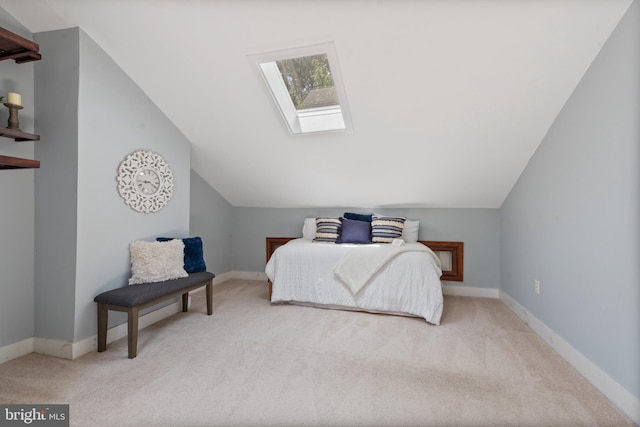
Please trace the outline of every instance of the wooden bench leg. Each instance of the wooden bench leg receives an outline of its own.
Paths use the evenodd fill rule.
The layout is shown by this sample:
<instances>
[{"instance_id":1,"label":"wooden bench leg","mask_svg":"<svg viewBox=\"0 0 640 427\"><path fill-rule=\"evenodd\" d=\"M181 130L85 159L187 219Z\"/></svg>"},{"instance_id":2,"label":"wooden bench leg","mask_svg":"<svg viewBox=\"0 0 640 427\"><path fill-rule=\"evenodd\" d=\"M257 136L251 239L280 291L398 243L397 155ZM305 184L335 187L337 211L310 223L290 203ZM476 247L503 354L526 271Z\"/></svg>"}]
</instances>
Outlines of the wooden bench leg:
<instances>
[{"instance_id":1,"label":"wooden bench leg","mask_svg":"<svg viewBox=\"0 0 640 427\"><path fill-rule=\"evenodd\" d=\"M188 310L188 299L189 293L187 292L182 294L182 312L187 312Z\"/></svg>"},{"instance_id":2,"label":"wooden bench leg","mask_svg":"<svg viewBox=\"0 0 640 427\"><path fill-rule=\"evenodd\" d=\"M213 311L213 285L212 281L209 281L206 286L207 311L207 315L212 315Z\"/></svg>"},{"instance_id":3,"label":"wooden bench leg","mask_svg":"<svg viewBox=\"0 0 640 427\"><path fill-rule=\"evenodd\" d=\"M128 356L131 360L137 356L137 346L138 324L138 317L139 311L138 307L130 307L127 312L128 312Z\"/></svg>"},{"instance_id":4,"label":"wooden bench leg","mask_svg":"<svg viewBox=\"0 0 640 427\"><path fill-rule=\"evenodd\" d=\"M117 304L101 303L97 301L98 343L97 342L98 352L102 352L106 350L107 346L107 336L108 310L127 311L128 351L128 357L131 359L137 357L137 343L139 324L139 311L141 307L144 308L168 298L174 298L180 294L182 298L182 312L188 311L189 296L189 292L174 291L165 295L141 304L138 306L128 307L124 305ZM211 280L193 283L184 287L191 290L206 286L207 309L207 315L213 314L213 281ZM95 300L100 299L98 295Z\"/></svg>"},{"instance_id":5,"label":"wooden bench leg","mask_svg":"<svg viewBox=\"0 0 640 427\"><path fill-rule=\"evenodd\" d=\"M98 352L102 352L106 350L107 346L106 342L107 340L107 331L108 315L108 311L102 303L98 303L97 307L98 333Z\"/></svg>"}]
</instances>

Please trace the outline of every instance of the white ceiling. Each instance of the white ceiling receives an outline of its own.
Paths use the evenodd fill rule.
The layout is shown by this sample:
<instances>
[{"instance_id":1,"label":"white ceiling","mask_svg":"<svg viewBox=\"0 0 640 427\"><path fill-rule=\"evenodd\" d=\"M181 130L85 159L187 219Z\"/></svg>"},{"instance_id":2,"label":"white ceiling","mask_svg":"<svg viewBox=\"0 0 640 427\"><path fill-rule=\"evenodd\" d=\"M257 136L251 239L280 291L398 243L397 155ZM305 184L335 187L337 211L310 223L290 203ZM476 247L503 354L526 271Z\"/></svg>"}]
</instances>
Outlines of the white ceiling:
<instances>
[{"instance_id":1,"label":"white ceiling","mask_svg":"<svg viewBox=\"0 0 640 427\"><path fill-rule=\"evenodd\" d=\"M192 142L192 168L234 206L271 207L499 207L502 203L575 87L633 0L442 0L438 1L382 0L223 0L0 0L0 5L33 33L79 26L105 50ZM355 132L294 136L290 135L257 71L246 55L328 41L335 42Z\"/></svg>"}]
</instances>

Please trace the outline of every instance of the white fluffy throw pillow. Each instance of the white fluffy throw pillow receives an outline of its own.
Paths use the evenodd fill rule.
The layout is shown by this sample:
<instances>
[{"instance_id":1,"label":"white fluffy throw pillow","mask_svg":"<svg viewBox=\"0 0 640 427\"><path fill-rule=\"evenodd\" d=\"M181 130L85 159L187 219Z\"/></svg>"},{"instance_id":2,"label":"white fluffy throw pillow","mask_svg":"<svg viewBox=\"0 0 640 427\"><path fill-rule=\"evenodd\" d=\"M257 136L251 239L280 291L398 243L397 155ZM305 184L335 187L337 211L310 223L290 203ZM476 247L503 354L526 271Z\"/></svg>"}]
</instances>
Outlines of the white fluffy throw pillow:
<instances>
[{"instance_id":1,"label":"white fluffy throw pillow","mask_svg":"<svg viewBox=\"0 0 640 427\"><path fill-rule=\"evenodd\" d=\"M131 262L132 276L129 280L129 285L136 284L157 282L185 277L189 276L184 267L184 244L180 238L165 242L156 242L134 241L130 243L130 258Z\"/></svg>"}]
</instances>

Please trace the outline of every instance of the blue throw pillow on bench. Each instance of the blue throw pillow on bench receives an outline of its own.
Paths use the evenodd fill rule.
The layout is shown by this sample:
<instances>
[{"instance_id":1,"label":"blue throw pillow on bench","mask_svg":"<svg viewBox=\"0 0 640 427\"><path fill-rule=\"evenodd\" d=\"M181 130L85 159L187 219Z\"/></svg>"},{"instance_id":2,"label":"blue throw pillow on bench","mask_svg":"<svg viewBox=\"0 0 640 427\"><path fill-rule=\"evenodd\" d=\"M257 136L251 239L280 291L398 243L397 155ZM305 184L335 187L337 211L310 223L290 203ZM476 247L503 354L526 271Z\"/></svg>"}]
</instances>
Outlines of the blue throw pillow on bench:
<instances>
[{"instance_id":1,"label":"blue throw pillow on bench","mask_svg":"<svg viewBox=\"0 0 640 427\"><path fill-rule=\"evenodd\" d=\"M200 237L181 238L185 246L184 253L184 268L187 273L201 272L206 271L206 265L203 256L203 248L202 241ZM158 237L156 240L161 242L173 240L175 238L163 237Z\"/></svg>"}]
</instances>

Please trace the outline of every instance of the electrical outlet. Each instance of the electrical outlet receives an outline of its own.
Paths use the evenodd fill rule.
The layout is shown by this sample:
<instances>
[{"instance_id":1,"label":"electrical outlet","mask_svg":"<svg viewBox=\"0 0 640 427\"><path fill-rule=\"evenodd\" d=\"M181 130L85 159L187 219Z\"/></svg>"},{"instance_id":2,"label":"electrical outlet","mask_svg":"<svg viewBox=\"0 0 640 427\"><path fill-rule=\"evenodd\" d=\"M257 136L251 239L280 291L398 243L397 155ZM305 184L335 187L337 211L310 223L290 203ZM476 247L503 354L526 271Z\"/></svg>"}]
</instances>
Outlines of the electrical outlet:
<instances>
[{"instance_id":1,"label":"electrical outlet","mask_svg":"<svg viewBox=\"0 0 640 427\"><path fill-rule=\"evenodd\" d=\"M535 280L534 283L534 290L537 295L540 295L540 282L539 280Z\"/></svg>"}]
</instances>

